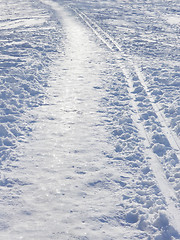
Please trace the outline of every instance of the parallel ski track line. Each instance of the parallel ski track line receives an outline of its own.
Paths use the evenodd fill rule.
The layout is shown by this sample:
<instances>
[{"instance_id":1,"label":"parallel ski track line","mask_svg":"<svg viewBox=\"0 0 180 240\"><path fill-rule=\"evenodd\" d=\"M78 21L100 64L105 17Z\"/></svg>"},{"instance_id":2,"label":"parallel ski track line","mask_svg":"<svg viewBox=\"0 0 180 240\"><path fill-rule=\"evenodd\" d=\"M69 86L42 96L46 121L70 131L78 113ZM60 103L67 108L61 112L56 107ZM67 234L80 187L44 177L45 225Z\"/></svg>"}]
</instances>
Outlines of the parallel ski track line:
<instances>
[{"instance_id":1,"label":"parallel ski track line","mask_svg":"<svg viewBox=\"0 0 180 240\"><path fill-rule=\"evenodd\" d=\"M149 163L156 179L157 184L159 187L166 200L167 208L167 213L170 223L174 226L176 230L180 233L180 228L179 224L180 220L180 212L175 203L178 202L177 199L176 194L174 190L170 185L166 177L159 159L157 155L152 151L151 144L151 137L144 127L144 126L140 121L140 115L137 103L135 100L135 94L133 94L134 90L132 77L130 72L127 67L133 63L135 73L136 73L144 89L147 94L147 96L153 107L155 112L157 115L161 124L162 128L164 128L163 132L167 138L171 146L179 156L179 150L180 148L174 137L166 124L165 119L160 112L159 108L156 103L154 103L153 99L144 80L144 78L138 66L134 64L132 60L126 55L122 52L121 47L117 42L96 23L93 21L85 14L81 11L70 6L69 6L80 18L94 33L112 52L116 51L120 53L121 57L118 61L120 62L120 66L124 75L125 75L128 85L128 91L131 98L131 104L133 108L132 114L132 118L134 123L138 129L139 133L144 140L145 151L145 155L150 157Z\"/></svg>"},{"instance_id":2,"label":"parallel ski track line","mask_svg":"<svg viewBox=\"0 0 180 240\"><path fill-rule=\"evenodd\" d=\"M138 65L134 63L132 59L131 59L126 55L122 52L121 47L112 37L101 28L98 24L94 22L86 15L82 12L76 9L73 9L80 17L98 37L111 51L119 51L122 57L127 59L126 62L127 65L131 64L135 71L139 79L139 80L143 87L148 97L149 101L150 101L162 127L162 130L164 134L168 140L172 148L175 152L180 162L180 141L174 132L169 128L164 115L157 103L155 103L154 99L149 90L146 83L145 82L143 74Z\"/></svg>"},{"instance_id":3,"label":"parallel ski track line","mask_svg":"<svg viewBox=\"0 0 180 240\"><path fill-rule=\"evenodd\" d=\"M164 134L168 140L172 148L174 149L177 156L180 161L180 142L176 134L172 131L170 129L168 126L166 119L166 118L161 110L160 112L160 108L157 103L154 102L154 99L149 91L144 79L145 79L144 75L143 74L141 70L140 72L140 68L137 65L132 63L133 64L138 77L149 99L156 114L161 124L162 128L162 130Z\"/></svg>"}]
</instances>

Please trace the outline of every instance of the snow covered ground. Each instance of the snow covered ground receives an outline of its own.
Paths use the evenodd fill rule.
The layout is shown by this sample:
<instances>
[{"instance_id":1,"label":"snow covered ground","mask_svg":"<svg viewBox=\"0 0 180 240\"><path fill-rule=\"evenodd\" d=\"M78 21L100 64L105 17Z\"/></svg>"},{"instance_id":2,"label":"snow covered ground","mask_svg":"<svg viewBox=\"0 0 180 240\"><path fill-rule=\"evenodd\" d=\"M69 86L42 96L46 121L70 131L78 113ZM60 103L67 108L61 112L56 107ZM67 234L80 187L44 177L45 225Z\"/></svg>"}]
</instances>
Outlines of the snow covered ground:
<instances>
[{"instance_id":1,"label":"snow covered ground","mask_svg":"<svg viewBox=\"0 0 180 240\"><path fill-rule=\"evenodd\" d=\"M180 5L178 1L158 0L113 0L72 1L64 0L0 0L0 159L1 170L0 175L0 239L14 240L18 239L33 240L58 239L69 240L73 239L90 240L150 239L161 240L180 239L180 139L180 70L179 53Z\"/></svg>"}]
</instances>

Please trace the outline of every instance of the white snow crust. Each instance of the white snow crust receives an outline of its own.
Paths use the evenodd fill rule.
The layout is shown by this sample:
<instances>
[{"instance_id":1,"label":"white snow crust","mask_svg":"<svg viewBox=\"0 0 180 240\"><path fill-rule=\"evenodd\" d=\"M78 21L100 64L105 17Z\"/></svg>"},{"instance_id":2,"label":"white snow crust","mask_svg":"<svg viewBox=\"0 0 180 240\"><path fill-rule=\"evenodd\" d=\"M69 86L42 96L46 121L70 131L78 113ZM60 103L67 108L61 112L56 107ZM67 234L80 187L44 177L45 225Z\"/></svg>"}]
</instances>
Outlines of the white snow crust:
<instances>
[{"instance_id":1,"label":"white snow crust","mask_svg":"<svg viewBox=\"0 0 180 240\"><path fill-rule=\"evenodd\" d=\"M52 239L69 240L73 239L84 240L137 240L141 239L152 240L169 240L180 239L180 100L180 76L179 1L163 0L139 0L95 0L91 1L73 0L0 0L0 174L0 239L13 240L23 239L28 240L47 240Z\"/></svg>"}]
</instances>

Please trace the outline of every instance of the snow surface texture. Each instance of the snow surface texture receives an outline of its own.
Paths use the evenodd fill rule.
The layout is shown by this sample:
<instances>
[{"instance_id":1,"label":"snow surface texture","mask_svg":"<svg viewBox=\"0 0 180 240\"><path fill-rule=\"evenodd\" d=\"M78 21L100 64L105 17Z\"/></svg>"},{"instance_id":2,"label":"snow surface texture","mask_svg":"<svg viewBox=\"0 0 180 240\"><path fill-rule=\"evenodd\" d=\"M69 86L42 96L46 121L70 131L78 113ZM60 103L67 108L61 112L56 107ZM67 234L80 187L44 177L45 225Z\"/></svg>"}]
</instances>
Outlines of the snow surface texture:
<instances>
[{"instance_id":1,"label":"snow surface texture","mask_svg":"<svg viewBox=\"0 0 180 240\"><path fill-rule=\"evenodd\" d=\"M179 12L180 6L178 1L143 0L109 1L101 0L87 1L77 0L73 1L49 0L0 0L0 7L0 107L0 149L1 165L0 186L1 192L0 239L14 240L19 239L61 239L65 240L74 239L93 240L148 239L163 240L180 239L180 164L180 141L179 90L180 92L179 35L180 21Z\"/></svg>"}]
</instances>

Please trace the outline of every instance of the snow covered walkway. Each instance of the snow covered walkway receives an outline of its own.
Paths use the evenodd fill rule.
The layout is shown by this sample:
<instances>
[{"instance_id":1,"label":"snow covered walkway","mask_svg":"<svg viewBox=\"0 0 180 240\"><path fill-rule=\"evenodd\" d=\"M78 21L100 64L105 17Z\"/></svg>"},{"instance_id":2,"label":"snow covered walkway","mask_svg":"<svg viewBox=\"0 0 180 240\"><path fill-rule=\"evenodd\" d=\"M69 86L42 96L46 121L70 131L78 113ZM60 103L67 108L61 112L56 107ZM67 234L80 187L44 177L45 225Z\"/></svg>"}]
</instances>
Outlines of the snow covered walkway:
<instances>
[{"instance_id":1,"label":"snow covered walkway","mask_svg":"<svg viewBox=\"0 0 180 240\"><path fill-rule=\"evenodd\" d=\"M117 13L121 8L122 28L118 32L125 35L124 40L128 39L127 33L123 28L128 15L128 25L126 30L130 27L135 30L134 22L124 9L132 7L134 15L138 17L140 25L145 23L140 20L141 12L138 3L114 2L94 1L85 3L80 1L26 0L1 0L0 29L1 33L0 74L1 87L0 100L1 107L0 124L1 188L0 239L64 239L114 240L125 239L152 239L161 240L180 239L179 183L180 171L179 163L180 149L177 120L178 116L178 106L170 104L178 101L178 80L160 85L163 72L169 72L169 63L174 69L173 75L178 76L178 64L176 59L167 59L166 63L160 63L165 69L153 70L154 82L151 82L148 58L145 51L136 53L133 43L128 50L122 38L118 38L117 29L119 25ZM140 5L147 16L151 13L151 21L156 21L156 14L152 13L150 2L148 6ZM131 34L131 41L140 42L135 35ZM177 34L172 30L169 38ZM165 28L166 24L162 21L160 26ZM140 47L147 36L144 35ZM163 104L168 104L164 111ZM154 65L158 59L153 59ZM163 39L163 46L167 44ZM173 19L167 16L168 21ZM159 9L159 15L163 14Z\"/></svg>"}]
</instances>

